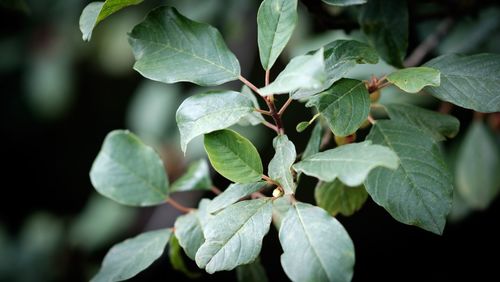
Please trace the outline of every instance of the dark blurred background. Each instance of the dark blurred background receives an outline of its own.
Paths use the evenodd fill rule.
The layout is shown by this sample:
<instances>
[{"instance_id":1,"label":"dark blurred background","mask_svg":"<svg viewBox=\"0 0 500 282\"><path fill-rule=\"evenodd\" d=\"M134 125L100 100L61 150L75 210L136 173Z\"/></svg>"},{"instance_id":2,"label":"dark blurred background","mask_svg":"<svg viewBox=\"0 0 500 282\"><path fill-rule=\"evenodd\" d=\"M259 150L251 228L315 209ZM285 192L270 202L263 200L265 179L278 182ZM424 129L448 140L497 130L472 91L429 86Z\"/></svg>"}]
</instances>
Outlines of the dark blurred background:
<instances>
[{"instance_id":1,"label":"dark blurred background","mask_svg":"<svg viewBox=\"0 0 500 282\"><path fill-rule=\"evenodd\" d=\"M132 70L133 59L126 35L154 7L160 4L173 5L190 18L217 26L241 63L243 75L262 86L264 75L259 62L256 44L256 13L260 0L206 0L150 1L125 9L102 22L94 31L92 40L87 44L82 41L78 25L80 13L89 1L41 0L12 1L0 0L0 119L2 170L0 217L0 281L87 281L95 274L104 255L111 245L146 230L172 226L178 212L169 206L154 208L133 208L121 206L97 194L90 184L88 172L106 134L113 129L128 128L158 150L164 159L171 181L181 175L190 161L205 157L200 140L193 142L185 159L180 151L174 116L178 105L189 95L203 90L188 84L167 85L148 81ZM442 237L398 222L369 199L362 209L351 217L339 217L354 241L356 252L355 281L451 281L462 280L491 281L498 277L499 232L500 201L492 199L483 211L473 210L458 199ZM500 4L496 1L410 1L410 52L446 18L454 22L438 46L427 58L447 53L500 52ZM292 56L303 54L335 39L352 38L363 40L356 21L357 8L338 9L322 5L320 0L304 0L299 6L299 24L281 60L273 69L274 77ZM279 262L281 252L276 230L272 229L265 239L261 259L272 281L287 281ZM187 281L186 276L172 269L165 255L137 277L133 281ZM301 152L307 141L307 133L298 134L294 129L297 122L310 119L311 113L298 103L294 103L285 116L287 132ZM259 150L265 163L271 159L273 132L263 127L237 127L238 131L252 140ZM455 107L451 111L462 123L461 132L455 140L444 144L452 172L455 167L454 156L475 113ZM399 101L418 104L434 110L443 106L427 95L404 95L390 88L383 92L381 103ZM382 62L374 66L360 66L350 73L351 77L363 79L391 72L393 68ZM305 177L296 196L301 200L313 203L314 181ZM499 148L498 114L484 117L493 141ZM193 193L173 196L180 202L194 207L201 196L214 197L210 194ZM198 281L233 281L237 278L232 271L211 276L204 274ZM214 173L216 186L225 188L229 182ZM218 88L240 89L240 83L231 83ZM189 262L189 267L196 272L195 263Z\"/></svg>"}]
</instances>

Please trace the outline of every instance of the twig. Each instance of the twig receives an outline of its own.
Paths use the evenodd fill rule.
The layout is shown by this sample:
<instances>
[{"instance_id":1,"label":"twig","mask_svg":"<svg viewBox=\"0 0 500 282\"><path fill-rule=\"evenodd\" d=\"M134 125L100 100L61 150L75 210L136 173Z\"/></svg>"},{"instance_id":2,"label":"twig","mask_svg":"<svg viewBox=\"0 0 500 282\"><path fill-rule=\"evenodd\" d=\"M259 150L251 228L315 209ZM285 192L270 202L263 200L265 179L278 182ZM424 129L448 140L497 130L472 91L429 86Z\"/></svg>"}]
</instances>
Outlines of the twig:
<instances>
[{"instance_id":1,"label":"twig","mask_svg":"<svg viewBox=\"0 0 500 282\"><path fill-rule=\"evenodd\" d=\"M293 101L292 98L288 98L288 99L285 103L281 108L277 114L281 117L287 108L291 103Z\"/></svg>"},{"instance_id":2,"label":"twig","mask_svg":"<svg viewBox=\"0 0 500 282\"><path fill-rule=\"evenodd\" d=\"M179 203L171 198L168 198L166 201L166 203L170 204L173 207L181 212L185 213L189 213L191 211L195 210L195 209L187 207Z\"/></svg>"},{"instance_id":3,"label":"twig","mask_svg":"<svg viewBox=\"0 0 500 282\"><path fill-rule=\"evenodd\" d=\"M217 195L221 194L222 192L220 189L215 186L212 186L211 189L212 192Z\"/></svg>"},{"instance_id":4,"label":"twig","mask_svg":"<svg viewBox=\"0 0 500 282\"><path fill-rule=\"evenodd\" d=\"M279 130L276 126L272 124L267 121L263 120L265 121L262 121L262 124L271 129L275 131L279 134Z\"/></svg>"},{"instance_id":5,"label":"twig","mask_svg":"<svg viewBox=\"0 0 500 282\"><path fill-rule=\"evenodd\" d=\"M268 70L270 69L266 70L265 75L265 86L268 86L270 82L270 70Z\"/></svg>"},{"instance_id":6,"label":"twig","mask_svg":"<svg viewBox=\"0 0 500 282\"><path fill-rule=\"evenodd\" d=\"M247 79L240 75L238 78L238 79L250 88L256 93L263 97L265 96L259 91L259 90L256 86L249 81Z\"/></svg>"},{"instance_id":7,"label":"twig","mask_svg":"<svg viewBox=\"0 0 500 282\"><path fill-rule=\"evenodd\" d=\"M266 111L261 109L255 108L254 111L258 112L265 115L271 116L271 115L270 111Z\"/></svg>"},{"instance_id":8,"label":"twig","mask_svg":"<svg viewBox=\"0 0 500 282\"><path fill-rule=\"evenodd\" d=\"M438 45L440 41L449 31L453 27L455 20L451 17L447 17L439 24L435 31L426 38L421 44L417 46L411 54L404 62L404 66L411 67L419 65L426 56L430 52Z\"/></svg>"}]
</instances>

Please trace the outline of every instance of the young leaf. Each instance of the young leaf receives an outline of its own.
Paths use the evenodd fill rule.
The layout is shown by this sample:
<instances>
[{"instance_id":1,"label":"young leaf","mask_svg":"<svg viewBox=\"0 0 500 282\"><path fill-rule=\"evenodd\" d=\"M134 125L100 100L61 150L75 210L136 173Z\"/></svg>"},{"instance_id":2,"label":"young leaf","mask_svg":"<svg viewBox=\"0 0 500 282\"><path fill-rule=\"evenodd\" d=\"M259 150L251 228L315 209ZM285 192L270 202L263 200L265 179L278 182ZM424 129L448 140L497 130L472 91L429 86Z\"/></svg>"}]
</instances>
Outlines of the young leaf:
<instances>
[{"instance_id":1,"label":"young leaf","mask_svg":"<svg viewBox=\"0 0 500 282\"><path fill-rule=\"evenodd\" d=\"M455 117L428 110L415 106L407 104L389 104L385 106L390 119L402 123L410 124L418 128L434 138L437 141L442 141L446 139L446 137L451 138L455 137L459 130L460 123Z\"/></svg>"},{"instance_id":2,"label":"young leaf","mask_svg":"<svg viewBox=\"0 0 500 282\"><path fill-rule=\"evenodd\" d=\"M275 137L273 141L273 146L275 149L275 154L273 158L269 163L268 172L270 178L276 181L281 185L285 192L285 194L293 194L296 188L291 170L291 167L295 161L296 157L296 152L294 144L290 141L286 135L280 135Z\"/></svg>"},{"instance_id":3,"label":"young leaf","mask_svg":"<svg viewBox=\"0 0 500 282\"><path fill-rule=\"evenodd\" d=\"M212 187L212 182L210 176L209 168L207 163L205 159L200 160L195 162L190 165L186 173L178 179L172 184L170 188L170 192L178 192L196 190L210 190Z\"/></svg>"},{"instance_id":4,"label":"young leaf","mask_svg":"<svg viewBox=\"0 0 500 282\"><path fill-rule=\"evenodd\" d=\"M107 0L104 2L92 2L85 7L81 14L79 23L82 36L84 41L90 41L93 29L103 20L112 14L128 6L139 4L145 0Z\"/></svg>"},{"instance_id":5,"label":"young leaf","mask_svg":"<svg viewBox=\"0 0 500 282\"><path fill-rule=\"evenodd\" d=\"M106 137L101 149L92 166L90 173L91 182L97 191L101 194L113 200L126 205L139 206L145 206L156 205L164 202L168 195L168 189L169 185L162 160L152 148L146 145L136 136L128 131L120 130L116 130L109 133Z\"/></svg>"},{"instance_id":6,"label":"young leaf","mask_svg":"<svg viewBox=\"0 0 500 282\"><path fill-rule=\"evenodd\" d=\"M361 208L368 198L368 194L363 186L353 187L348 187L338 180L331 182L320 182L315 189L315 199L318 206L324 209L333 216L335 216L339 213L345 216L349 216Z\"/></svg>"},{"instance_id":7,"label":"young leaf","mask_svg":"<svg viewBox=\"0 0 500 282\"><path fill-rule=\"evenodd\" d=\"M362 9L360 14L359 21L363 32L367 37L369 42L378 52L383 59L388 63L397 67L402 67L408 44L408 9L406 0L370 0Z\"/></svg>"},{"instance_id":8,"label":"young leaf","mask_svg":"<svg viewBox=\"0 0 500 282\"><path fill-rule=\"evenodd\" d=\"M425 89L436 98L447 101L459 106L481 112L500 112L500 78L498 74L500 73L500 55L496 54L480 54L468 56L462 55L450 54L438 57L426 63L425 66L431 67L437 69L441 72L441 83L440 87L430 87Z\"/></svg>"},{"instance_id":9,"label":"young leaf","mask_svg":"<svg viewBox=\"0 0 500 282\"><path fill-rule=\"evenodd\" d=\"M182 256L182 250L176 237L175 236L171 236L169 244L169 259L171 264L174 269L181 272L185 274L188 278L193 279L199 278L202 274L190 271L186 265Z\"/></svg>"},{"instance_id":10,"label":"young leaf","mask_svg":"<svg viewBox=\"0 0 500 282\"><path fill-rule=\"evenodd\" d=\"M114 246L109 250L104 259L101 268L97 274L92 278L91 282L118 281L125 280L133 277L149 266L162 255L171 235L171 229L162 229L160 230L152 231L141 234L133 238L124 241Z\"/></svg>"},{"instance_id":11,"label":"young leaf","mask_svg":"<svg viewBox=\"0 0 500 282\"><path fill-rule=\"evenodd\" d=\"M190 141L199 135L226 128L236 123L242 118L253 112L253 103L249 96L243 95L237 92L231 91L218 91L205 93L192 96L186 99L179 107L176 114L176 119L181 136L181 147L183 152L186 152L187 145Z\"/></svg>"},{"instance_id":12,"label":"young leaf","mask_svg":"<svg viewBox=\"0 0 500 282\"><path fill-rule=\"evenodd\" d=\"M281 263L285 272L292 281L351 281L355 258L353 244L348 234L342 225L335 219L322 209L308 204L298 202L292 206L283 220L279 232L279 238L284 252L281 257Z\"/></svg>"},{"instance_id":13,"label":"young leaf","mask_svg":"<svg viewBox=\"0 0 500 282\"><path fill-rule=\"evenodd\" d=\"M425 86L429 86L438 87L440 84L440 72L435 69L427 67L411 67L409 68L401 69L396 71L392 73L387 76L387 80L402 90L409 93L416 93L422 90Z\"/></svg>"},{"instance_id":14,"label":"young leaf","mask_svg":"<svg viewBox=\"0 0 500 282\"><path fill-rule=\"evenodd\" d=\"M325 81L326 76L324 66L325 68L324 62L323 49L319 49L314 55L304 55L293 58L285 68L272 83L265 87L260 89L260 92L264 95L279 94L288 93L299 89L312 90L319 89Z\"/></svg>"},{"instance_id":15,"label":"young leaf","mask_svg":"<svg viewBox=\"0 0 500 282\"><path fill-rule=\"evenodd\" d=\"M239 202L223 210L212 218L207 224L205 228L205 233L206 241L200 248L196 254L196 263L201 268L205 268L207 272L211 274L217 271L226 270L231 270L240 265L247 264L253 262L259 254L261 249L263 236L269 231L272 215L272 202L268 199L263 198L259 199Z\"/></svg>"},{"instance_id":16,"label":"young leaf","mask_svg":"<svg viewBox=\"0 0 500 282\"><path fill-rule=\"evenodd\" d=\"M302 155L302 159L305 159L319 152L323 134L324 131L320 121L318 121L315 126L311 134L311 136Z\"/></svg>"},{"instance_id":17,"label":"young leaf","mask_svg":"<svg viewBox=\"0 0 500 282\"><path fill-rule=\"evenodd\" d=\"M266 272L259 259L258 259L253 262L249 264L239 266L236 268L237 280L239 282L268 282L268 278L267 277Z\"/></svg>"},{"instance_id":18,"label":"young leaf","mask_svg":"<svg viewBox=\"0 0 500 282\"><path fill-rule=\"evenodd\" d=\"M210 215L207 212L207 208L211 201L204 199L199 203L198 210L190 212L177 218L174 225L175 229L175 235L186 254L190 258L194 260L196 253L205 240L203 229L207 222Z\"/></svg>"},{"instance_id":19,"label":"young leaf","mask_svg":"<svg viewBox=\"0 0 500 282\"><path fill-rule=\"evenodd\" d=\"M228 48L218 30L206 24L195 22L183 16L174 8L164 6L155 9L148 14L147 18L133 29L129 36L129 41L132 47L136 62L133 68L147 78L167 83L173 83L181 81L188 81L203 86L218 85L230 81L238 79L240 72L239 62L235 56Z\"/></svg>"},{"instance_id":20,"label":"young leaf","mask_svg":"<svg viewBox=\"0 0 500 282\"><path fill-rule=\"evenodd\" d=\"M319 113L324 117L333 133L337 136L346 136L352 134L361 126L368 116L370 108L370 98L364 82L352 79L344 78L333 84L331 88L320 94L310 98L306 105L308 107L315 106Z\"/></svg>"},{"instance_id":21,"label":"young leaf","mask_svg":"<svg viewBox=\"0 0 500 282\"><path fill-rule=\"evenodd\" d=\"M257 17L258 29L258 42L261 64L265 70L269 70L273 65L285 47L291 36L295 27L297 20L297 0L264 0L260 6Z\"/></svg>"},{"instance_id":22,"label":"young leaf","mask_svg":"<svg viewBox=\"0 0 500 282\"><path fill-rule=\"evenodd\" d=\"M357 186L361 185L368 175L370 171L380 166L395 170L399 164L398 156L392 150L385 146L374 145L369 141L363 141L365 142L348 144L313 155L295 164L293 167L297 172L302 172L308 175L313 176L323 181L332 182L337 178L345 184L349 186Z\"/></svg>"},{"instance_id":23,"label":"young leaf","mask_svg":"<svg viewBox=\"0 0 500 282\"><path fill-rule=\"evenodd\" d=\"M368 1L366 0L321 0L325 3L330 5L339 6L346 6L355 5L364 4Z\"/></svg>"},{"instance_id":24,"label":"young leaf","mask_svg":"<svg viewBox=\"0 0 500 282\"><path fill-rule=\"evenodd\" d=\"M365 188L375 202L383 207L397 220L403 223L417 226L437 234L441 234L445 224L447 215L451 208L453 188L450 175L436 143L431 137L410 124L391 121L377 121L377 123L373 126L367 139L372 140L374 144L378 144L390 147L397 155L401 163L397 170L377 169L370 174L365 182Z\"/></svg>"},{"instance_id":25,"label":"young leaf","mask_svg":"<svg viewBox=\"0 0 500 282\"><path fill-rule=\"evenodd\" d=\"M254 112L248 114L239 120L238 124L244 126L253 125L253 126L261 124L265 119L263 118L262 114L256 111L252 111ZM243 85L241 90L241 94L246 95L252 100L253 106L256 109L260 109L260 107L256 97L248 86L244 85Z\"/></svg>"},{"instance_id":26,"label":"young leaf","mask_svg":"<svg viewBox=\"0 0 500 282\"><path fill-rule=\"evenodd\" d=\"M478 209L486 209L498 193L500 188L499 180L500 164L500 152L494 140L488 131L488 129L481 121L476 121L470 126L460 147L457 159L455 171L456 179L456 193L458 192L461 197L470 207Z\"/></svg>"},{"instance_id":27,"label":"young leaf","mask_svg":"<svg viewBox=\"0 0 500 282\"><path fill-rule=\"evenodd\" d=\"M346 76L350 70L354 68L358 64L377 64L379 57L375 49L367 44L353 40L335 40L324 47L325 70L327 79L326 79L321 88L310 90L300 89L292 93L291 97L294 99L301 99L321 92L331 87L333 83Z\"/></svg>"},{"instance_id":28,"label":"young leaf","mask_svg":"<svg viewBox=\"0 0 500 282\"><path fill-rule=\"evenodd\" d=\"M211 163L215 170L228 179L234 182L241 183L252 183L260 180L263 173L263 166L258 152L250 141L232 130L220 130L205 135L204 140L205 149L207 153Z\"/></svg>"},{"instance_id":29,"label":"young leaf","mask_svg":"<svg viewBox=\"0 0 500 282\"><path fill-rule=\"evenodd\" d=\"M253 193L258 191L263 188L267 184L264 182L257 182L255 183L244 184L236 183L232 184L222 193L213 199L210 203L207 208L209 213L216 213L225 208L231 205L241 199L252 194Z\"/></svg>"}]
</instances>

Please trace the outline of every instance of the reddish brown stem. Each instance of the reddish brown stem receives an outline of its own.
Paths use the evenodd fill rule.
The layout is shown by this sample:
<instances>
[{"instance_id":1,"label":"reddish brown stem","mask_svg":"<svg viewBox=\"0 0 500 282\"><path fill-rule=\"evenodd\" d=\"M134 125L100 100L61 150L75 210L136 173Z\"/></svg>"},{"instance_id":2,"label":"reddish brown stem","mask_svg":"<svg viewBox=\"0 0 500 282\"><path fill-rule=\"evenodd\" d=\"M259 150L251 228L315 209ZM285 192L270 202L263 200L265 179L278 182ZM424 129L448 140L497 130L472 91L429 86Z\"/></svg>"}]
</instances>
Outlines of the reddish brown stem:
<instances>
[{"instance_id":1,"label":"reddish brown stem","mask_svg":"<svg viewBox=\"0 0 500 282\"><path fill-rule=\"evenodd\" d=\"M266 111L261 109L255 108L254 111L258 112L265 115L271 116L271 115L270 111Z\"/></svg>"},{"instance_id":2,"label":"reddish brown stem","mask_svg":"<svg viewBox=\"0 0 500 282\"><path fill-rule=\"evenodd\" d=\"M268 86L270 82L270 70L268 69L265 73L265 86Z\"/></svg>"},{"instance_id":3,"label":"reddish brown stem","mask_svg":"<svg viewBox=\"0 0 500 282\"><path fill-rule=\"evenodd\" d=\"M262 120L262 124L267 127L275 131L279 134L279 129L274 125L264 120L263 122Z\"/></svg>"},{"instance_id":4,"label":"reddish brown stem","mask_svg":"<svg viewBox=\"0 0 500 282\"><path fill-rule=\"evenodd\" d=\"M173 207L181 212L186 213L190 213L188 212L195 210L192 208L186 207L183 205L179 203L171 198L169 198L165 201Z\"/></svg>"},{"instance_id":5,"label":"reddish brown stem","mask_svg":"<svg viewBox=\"0 0 500 282\"><path fill-rule=\"evenodd\" d=\"M281 108L278 113L279 116L281 117L287 108L291 103L293 100L290 98L288 98L288 99L285 103Z\"/></svg>"}]
</instances>

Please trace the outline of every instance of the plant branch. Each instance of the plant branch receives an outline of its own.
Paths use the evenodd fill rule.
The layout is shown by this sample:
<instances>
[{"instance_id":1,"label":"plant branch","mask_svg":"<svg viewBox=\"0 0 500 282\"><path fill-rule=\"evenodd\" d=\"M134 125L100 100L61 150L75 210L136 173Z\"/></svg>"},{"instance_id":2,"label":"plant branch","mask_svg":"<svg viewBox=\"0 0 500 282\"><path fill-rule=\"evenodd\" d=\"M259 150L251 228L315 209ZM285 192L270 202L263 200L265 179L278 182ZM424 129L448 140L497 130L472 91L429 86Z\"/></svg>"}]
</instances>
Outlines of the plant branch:
<instances>
[{"instance_id":1,"label":"plant branch","mask_svg":"<svg viewBox=\"0 0 500 282\"><path fill-rule=\"evenodd\" d=\"M258 96L264 97L264 96L255 85L242 76L240 75L238 78L239 80L250 88L256 93L260 95Z\"/></svg>"},{"instance_id":2,"label":"plant branch","mask_svg":"<svg viewBox=\"0 0 500 282\"><path fill-rule=\"evenodd\" d=\"M265 86L268 86L270 82L270 70L268 70L270 69L266 70L265 75Z\"/></svg>"},{"instance_id":3,"label":"plant branch","mask_svg":"<svg viewBox=\"0 0 500 282\"><path fill-rule=\"evenodd\" d=\"M189 213L191 211L195 210L195 209L187 207L179 203L171 198L168 198L166 201L166 203L170 204L173 207L181 212L185 213Z\"/></svg>"},{"instance_id":4,"label":"plant branch","mask_svg":"<svg viewBox=\"0 0 500 282\"><path fill-rule=\"evenodd\" d=\"M212 192L217 195L221 194L222 192L220 189L215 186L212 186L211 189Z\"/></svg>"},{"instance_id":5,"label":"plant branch","mask_svg":"<svg viewBox=\"0 0 500 282\"><path fill-rule=\"evenodd\" d=\"M266 111L261 109L255 108L254 111L258 112L265 115L271 116L271 115L270 111Z\"/></svg>"},{"instance_id":6,"label":"plant branch","mask_svg":"<svg viewBox=\"0 0 500 282\"><path fill-rule=\"evenodd\" d=\"M290 98L288 98L288 99L285 103L281 108L278 113L278 117L279 116L281 117L287 108L291 103L293 100Z\"/></svg>"},{"instance_id":7,"label":"plant branch","mask_svg":"<svg viewBox=\"0 0 500 282\"><path fill-rule=\"evenodd\" d=\"M422 61L428 54L430 52L438 45L441 40L449 31L455 24L455 20L451 17L447 17L437 26L436 30L425 39L421 44L416 47L410 55L404 62L404 67L411 67L419 65Z\"/></svg>"},{"instance_id":8,"label":"plant branch","mask_svg":"<svg viewBox=\"0 0 500 282\"><path fill-rule=\"evenodd\" d=\"M275 131L279 134L279 130L276 126L272 124L267 121L263 120L265 121L262 121L262 124L267 127Z\"/></svg>"}]
</instances>

